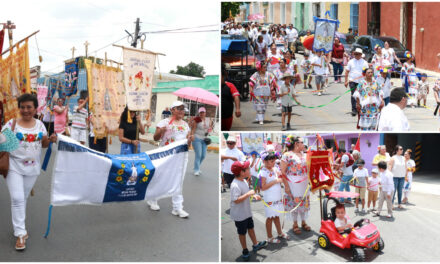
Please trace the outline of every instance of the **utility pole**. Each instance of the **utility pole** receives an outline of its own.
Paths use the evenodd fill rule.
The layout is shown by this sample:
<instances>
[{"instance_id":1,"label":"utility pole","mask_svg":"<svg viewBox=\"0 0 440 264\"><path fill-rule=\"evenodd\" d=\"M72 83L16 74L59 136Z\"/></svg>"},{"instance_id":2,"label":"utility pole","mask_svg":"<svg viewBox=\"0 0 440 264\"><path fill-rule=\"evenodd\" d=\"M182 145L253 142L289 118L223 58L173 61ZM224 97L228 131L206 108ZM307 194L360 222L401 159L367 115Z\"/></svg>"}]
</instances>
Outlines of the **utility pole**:
<instances>
[{"instance_id":1,"label":"utility pole","mask_svg":"<svg viewBox=\"0 0 440 264\"><path fill-rule=\"evenodd\" d=\"M141 23L139 18L137 18L135 22L135 31L133 36L128 30L125 30L125 31L129 36L128 41L132 47L136 48L137 46L137 42L140 38L142 43L142 41L141 37L144 36L144 39L142 40L145 40L145 34L140 34L140 23ZM129 39L131 38L132 40Z\"/></svg>"},{"instance_id":2,"label":"utility pole","mask_svg":"<svg viewBox=\"0 0 440 264\"><path fill-rule=\"evenodd\" d=\"M135 31L132 44L132 45L135 49L137 45L137 40L141 37L139 36L140 28L140 20L141 19L137 18L135 24L136 24L135 27Z\"/></svg>"}]
</instances>

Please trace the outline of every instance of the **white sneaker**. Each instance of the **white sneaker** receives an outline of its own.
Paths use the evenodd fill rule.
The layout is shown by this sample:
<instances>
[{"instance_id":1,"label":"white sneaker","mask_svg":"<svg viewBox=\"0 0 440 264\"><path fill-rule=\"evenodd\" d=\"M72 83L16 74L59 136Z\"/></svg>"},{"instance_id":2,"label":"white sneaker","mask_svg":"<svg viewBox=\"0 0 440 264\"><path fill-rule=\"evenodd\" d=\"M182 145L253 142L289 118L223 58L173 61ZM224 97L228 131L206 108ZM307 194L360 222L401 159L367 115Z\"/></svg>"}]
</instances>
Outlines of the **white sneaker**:
<instances>
[{"instance_id":1,"label":"white sneaker","mask_svg":"<svg viewBox=\"0 0 440 264\"><path fill-rule=\"evenodd\" d=\"M362 209L361 213L365 214L366 213L365 209Z\"/></svg>"},{"instance_id":2,"label":"white sneaker","mask_svg":"<svg viewBox=\"0 0 440 264\"><path fill-rule=\"evenodd\" d=\"M355 210L355 213L358 213L359 211L359 209L357 207Z\"/></svg>"},{"instance_id":3,"label":"white sneaker","mask_svg":"<svg viewBox=\"0 0 440 264\"><path fill-rule=\"evenodd\" d=\"M259 121L259 124L262 125L265 123L263 121Z\"/></svg>"},{"instance_id":4,"label":"white sneaker","mask_svg":"<svg viewBox=\"0 0 440 264\"><path fill-rule=\"evenodd\" d=\"M321 96L323 94L320 92L318 92L318 96Z\"/></svg>"},{"instance_id":5,"label":"white sneaker","mask_svg":"<svg viewBox=\"0 0 440 264\"><path fill-rule=\"evenodd\" d=\"M195 176L199 176L201 172L199 171L194 173Z\"/></svg>"},{"instance_id":6,"label":"white sneaker","mask_svg":"<svg viewBox=\"0 0 440 264\"><path fill-rule=\"evenodd\" d=\"M182 209L180 210L172 210L172 212L171 213L176 216L178 216L182 218L186 218L190 215L187 212Z\"/></svg>"},{"instance_id":7,"label":"white sneaker","mask_svg":"<svg viewBox=\"0 0 440 264\"><path fill-rule=\"evenodd\" d=\"M147 203L149 206L151 210L155 211L159 211L160 209L159 204L158 206L157 201L147 201Z\"/></svg>"}]
</instances>

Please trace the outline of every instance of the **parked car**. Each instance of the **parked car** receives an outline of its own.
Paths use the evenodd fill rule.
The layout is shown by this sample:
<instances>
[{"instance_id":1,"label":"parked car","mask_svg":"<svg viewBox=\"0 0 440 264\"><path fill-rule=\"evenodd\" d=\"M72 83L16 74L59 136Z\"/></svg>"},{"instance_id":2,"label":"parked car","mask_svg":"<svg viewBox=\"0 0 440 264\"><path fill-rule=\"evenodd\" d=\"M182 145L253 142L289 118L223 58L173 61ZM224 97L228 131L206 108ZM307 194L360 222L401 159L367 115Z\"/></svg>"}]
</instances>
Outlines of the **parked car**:
<instances>
[{"instance_id":1,"label":"parked car","mask_svg":"<svg viewBox=\"0 0 440 264\"><path fill-rule=\"evenodd\" d=\"M358 48L362 49L365 56L365 60L370 63L375 53L374 48L376 44L377 44L383 48L386 40L389 44L390 48L393 48L395 52L397 57L398 57L402 64L408 60L404 55L407 50L396 38L389 36L378 36L364 35L357 38L356 42L352 45L352 49ZM401 70L401 65L396 65L395 71L400 72ZM414 63L415 65L415 60Z\"/></svg>"},{"instance_id":2,"label":"parked car","mask_svg":"<svg viewBox=\"0 0 440 264\"><path fill-rule=\"evenodd\" d=\"M349 54L351 53L353 42L354 44L356 40L354 36L350 34L347 34L339 33L338 36L340 40L340 43L344 45L344 49L347 54Z\"/></svg>"},{"instance_id":3,"label":"parked car","mask_svg":"<svg viewBox=\"0 0 440 264\"><path fill-rule=\"evenodd\" d=\"M248 83L250 78L252 74L256 72L255 63L256 57L253 49L249 41L245 37L241 36L221 35L221 54L222 63L228 63L230 66L228 73L229 78L228 81L233 83L237 88L240 94L242 100L248 98L249 94L249 88Z\"/></svg>"}]
</instances>

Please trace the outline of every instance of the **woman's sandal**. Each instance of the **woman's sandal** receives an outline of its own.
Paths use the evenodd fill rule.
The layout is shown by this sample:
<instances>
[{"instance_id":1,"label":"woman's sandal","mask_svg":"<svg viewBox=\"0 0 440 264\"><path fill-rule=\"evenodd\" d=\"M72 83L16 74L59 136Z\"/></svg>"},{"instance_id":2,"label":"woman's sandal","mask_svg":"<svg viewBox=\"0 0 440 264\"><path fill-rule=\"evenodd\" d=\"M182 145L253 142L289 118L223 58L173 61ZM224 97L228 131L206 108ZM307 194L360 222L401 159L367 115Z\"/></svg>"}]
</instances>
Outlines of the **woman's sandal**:
<instances>
[{"instance_id":1,"label":"woman's sandal","mask_svg":"<svg viewBox=\"0 0 440 264\"><path fill-rule=\"evenodd\" d=\"M287 234L283 232L283 233L278 235L278 238L280 238L288 240L290 238Z\"/></svg>"},{"instance_id":2,"label":"woman's sandal","mask_svg":"<svg viewBox=\"0 0 440 264\"><path fill-rule=\"evenodd\" d=\"M301 230L299 229L298 225L294 225L293 228L293 232L298 235L301 234Z\"/></svg>"},{"instance_id":3,"label":"woman's sandal","mask_svg":"<svg viewBox=\"0 0 440 264\"><path fill-rule=\"evenodd\" d=\"M309 226L305 223L303 224L302 225L302 229L304 229L306 231L311 231L311 227Z\"/></svg>"},{"instance_id":4,"label":"woman's sandal","mask_svg":"<svg viewBox=\"0 0 440 264\"><path fill-rule=\"evenodd\" d=\"M275 244L279 244L281 241L279 239L271 237L272 238L268 238L267 241L269 243Z\"/></svg>"}]
</instances>

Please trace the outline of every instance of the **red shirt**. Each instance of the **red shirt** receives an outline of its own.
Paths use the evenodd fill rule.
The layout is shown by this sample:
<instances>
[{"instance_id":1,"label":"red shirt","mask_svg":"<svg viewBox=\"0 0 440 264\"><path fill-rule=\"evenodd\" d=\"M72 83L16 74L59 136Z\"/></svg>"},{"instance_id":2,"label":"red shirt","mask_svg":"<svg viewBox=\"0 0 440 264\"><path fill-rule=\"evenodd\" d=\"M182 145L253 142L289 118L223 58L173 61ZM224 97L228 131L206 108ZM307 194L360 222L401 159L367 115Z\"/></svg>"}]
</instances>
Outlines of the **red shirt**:
<instances>
[{"instance_id":1,"label":"red shirt","mask_svg":"<svg viewBox=\"0 0 440 264\"><path fill-rule=\"evenodd\" d=\"M332 58L342 59L343 57L344 51L344 47L342 43L340 43L337 47L336 44L333 45Z\"/></svg>"}]
</instances>

